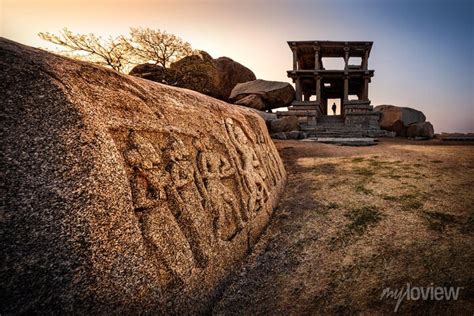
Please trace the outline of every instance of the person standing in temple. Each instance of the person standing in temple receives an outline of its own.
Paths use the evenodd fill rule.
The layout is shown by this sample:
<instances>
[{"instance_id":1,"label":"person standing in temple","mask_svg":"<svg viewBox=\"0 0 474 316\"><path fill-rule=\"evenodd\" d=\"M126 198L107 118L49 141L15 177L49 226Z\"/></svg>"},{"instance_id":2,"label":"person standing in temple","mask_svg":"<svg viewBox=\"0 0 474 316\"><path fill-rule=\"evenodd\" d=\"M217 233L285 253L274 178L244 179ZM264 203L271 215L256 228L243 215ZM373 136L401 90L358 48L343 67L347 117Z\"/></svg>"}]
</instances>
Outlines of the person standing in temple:
<instances>
[{"instance_id":1,"label":"person standing in temple","mask_svg":"<svg viewBox=\"0 0 474 316\"><path fill-rule=\"evenodd\" d=\"M336 115L336 111L337 107L335 103L335 101L332 106L333 115Z\"/></svg>"}]
</instances>

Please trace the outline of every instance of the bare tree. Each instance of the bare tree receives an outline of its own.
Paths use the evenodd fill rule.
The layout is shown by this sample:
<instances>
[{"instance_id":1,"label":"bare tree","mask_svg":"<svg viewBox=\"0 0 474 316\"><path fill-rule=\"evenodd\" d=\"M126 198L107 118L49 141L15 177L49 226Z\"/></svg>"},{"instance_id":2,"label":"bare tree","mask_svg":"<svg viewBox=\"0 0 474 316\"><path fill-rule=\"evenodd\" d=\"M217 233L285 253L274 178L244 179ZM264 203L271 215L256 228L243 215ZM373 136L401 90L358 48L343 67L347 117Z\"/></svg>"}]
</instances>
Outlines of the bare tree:
<instances>
[{"instance_id":1,"label":"bare tree","mask_svg":"<svg viewBox=\"0 0 474 316\"><path fill-rule=\"evenodd\" d=\"M130 37L119 36L114 38L110 37L106 40L93 34L75 34L65 28L57 35L46 32L42 32L37 35L43 39L66 49L60 53L76 59L85 60L109 67L120 72L124 72L130 69L134 64L153 63L162 66L165 70L172 63L184 57L198 53L194 51L189 43L174 35L163 31L146 28L130 28Z\"/></svg>"},{"instance_id":2,"label":"bare tree","mask_svg":"<svg viewBox=\"0 0 474 316\"><path fill-rule=\"evenodd\" d=\"M183 40L177 36L163 31L146 28L131 28L130 37L127 41L129 45L129 49L133 52L133 56L143 62L152 62L166 68L173 62L190 55L196 54L189 43Z\"/></svg>"},{"instance_id":3,"label":"bare tree","mask_svg":"<svg viewBox=\"0 0 474 316\"><path fill-rule=\"evenodd\" d=\"M67 49L67 51L62 51L61 53L78 59L90 61L100 65L107 66L121 73L129 64L129 55L128 44L122 36L114 38L110 37L107 41L93 34L75 34L65 28L57 35L46 32L42 32L37 35L43 39L52 43L63 47Z\"/></svg>"}]
</instances>

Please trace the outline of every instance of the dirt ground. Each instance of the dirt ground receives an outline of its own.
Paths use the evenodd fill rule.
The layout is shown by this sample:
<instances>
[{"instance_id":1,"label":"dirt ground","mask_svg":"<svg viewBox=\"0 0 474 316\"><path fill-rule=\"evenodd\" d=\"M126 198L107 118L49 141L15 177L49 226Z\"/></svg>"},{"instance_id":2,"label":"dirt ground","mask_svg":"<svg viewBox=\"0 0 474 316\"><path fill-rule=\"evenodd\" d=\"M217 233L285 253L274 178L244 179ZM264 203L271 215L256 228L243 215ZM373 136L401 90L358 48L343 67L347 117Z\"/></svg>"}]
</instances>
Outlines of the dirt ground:
<instances>
[{"instance_id":1,"label":"dirt ground","mask_svg":"<svg viewBox=\"0 0 474 316\"><path fill-rule=\"evenodd\" d=\"M284 315L353 314L374 315L392 313L397 303L395 298L381 298L384 289L400 290L409 287L461 287L458 300L402 300L397 313L436 314L461 314L472 315L474 311L474 190L474 145L444 145L438 141L417 142L395 139L383 141L376 146L366 147L346 147L298 141L280 141L276 143L288 171L287 190L266 231L252 253L232 279L220 299L214 306L213 314L261 314Z\"/></svg>"}]
</instances>

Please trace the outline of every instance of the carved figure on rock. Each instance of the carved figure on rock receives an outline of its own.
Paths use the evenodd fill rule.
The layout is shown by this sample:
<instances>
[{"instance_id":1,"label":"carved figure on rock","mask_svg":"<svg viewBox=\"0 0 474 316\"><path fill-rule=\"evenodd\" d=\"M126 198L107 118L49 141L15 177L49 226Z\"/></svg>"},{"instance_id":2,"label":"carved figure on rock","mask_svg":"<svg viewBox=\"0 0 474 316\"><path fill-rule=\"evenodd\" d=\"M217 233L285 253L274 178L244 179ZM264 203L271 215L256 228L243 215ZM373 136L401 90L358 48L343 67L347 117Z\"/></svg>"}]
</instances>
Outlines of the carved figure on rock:
<instances>
[{"instance_id":1,"label":"carved figure on rock","mask_svg":"<svg viewBox=\"0 0 474 316\"><path fill-rule=\"evenodd\" d=\"M135 131L130 131L128 139L128 147L123 154L132 171L131 180L132 199L138 217L145 242L157 256L158 261L163 262L171 274L182 280L190 276L194 265L193 253L190 246L168 205L166 187L170 180L170 175L165 169L160 154L146 138L140 135Z\"/></svg>"},{"instance_id":2,"label":"carved figure on rock","mask_svg":"<svg viewBox=\"0 0 474 316\"><path fill-rule=\"evenodd\" d=\"M265 202L268 198L268 189L260 170L260 163L256 154L249 142L247 137L242 129L234 123L232 119L229 118L225 121L228 134L240 157L240 170L244 177L249 194L248 209L255 212L264 207Z\"/></svg>"},{"instance_id":3,"label":"carved figure on rock","mask_svg":"<svg viewBox=\"0 0 474 316\"><path fill-rule=\"evenodd\" d=\"M200 142L200 152L198 156L198 161L202 176L215 213L214 228L216 236L222 240L231 240L243 227L243 219L248 221L248 216L243 208L240 212L239 204L235 195L223 182L224 179L235 175L235 168L233 168L228 159L223 155L214 150L213 146L206 138Z\"/></svg>"},{"instance_id":4,"label":"carved figure on rock","mask_svg":"<svg viewBox=\"0 0 474 316\"><path fill-rule=\"evenodd\" d=\"M195 159L180 138L173 136L171 143L166 150L167 158L169 158L169 169L171 177L170 195L174 207L172 208L179 223L190 244L195 257L200 267L204 267L207 265L212 249L213 236L212 231L212 214L206 212L202 205L202 197L197 185Z\"/></svg>"}]
</instances>

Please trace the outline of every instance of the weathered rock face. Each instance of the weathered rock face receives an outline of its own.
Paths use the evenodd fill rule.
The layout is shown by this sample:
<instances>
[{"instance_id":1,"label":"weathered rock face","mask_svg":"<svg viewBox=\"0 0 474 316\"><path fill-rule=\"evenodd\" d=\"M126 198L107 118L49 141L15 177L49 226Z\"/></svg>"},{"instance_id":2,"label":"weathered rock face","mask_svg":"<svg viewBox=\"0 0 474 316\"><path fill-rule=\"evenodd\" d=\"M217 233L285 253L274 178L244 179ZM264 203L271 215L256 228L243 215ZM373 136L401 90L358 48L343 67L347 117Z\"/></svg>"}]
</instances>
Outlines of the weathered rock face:
<instances>
[{"instance_id":1,"label":"weathered rock face","mask_svg":"<svg viewBox=\"0 0 474 316\"><path fill-rule=\"evenodd\" d=\"M206 52L200 51L199 55L194 55L186 57L172 64L166 70L162 66L146 64L135 66L130 73L131 75L162 83L189 89L227 101L230 94L233 88L236 84L257 79L251 70L227 57L222 57L214 59Z\"/></svg>"},{"instance_id":2,"label":"weathered rock face","mask_svg":"<svg viewBox=\"0 0 474 316\"><path fill-rule=\"evenodd\" d=\"M434 130L433 125L429 122L421 122L419 123L414 123L408 126L406 130L406 136L408 137L417 138L421 138L430 139L434 137Z\"/></svg>"},{"instance_id":3,"label":"weathered rock face","mask_svg":"<svg viewBox=\"0 0 474 316\"><path fill-rule=\"evenodd\" d=\"M271 109L289 106L294 99L295 93L293 86L288 83L284 82L268 81L259 79L257 80L237 84L231 92L230 99L236 102L250 95L255 95L260 96L267 109Z\"/></svg>"},{"instance_id":4,"label":"weathered rock face","mask_svg":"<svg viewBox=\"0 0 474 316\"><path fill-rule=\"evenodd\" d=\"M169 68L166 69L159 65L153 64L142 64L136 66L131 70L129 74L138 77L169 85L176 85L180 78L179 74L176 70Z\"/></svg>"},{"instance_id":5,"label":"weathered rock face","mask_svg":"<svg viewBox=\"0 0 474 316\"><path fill-rule=\"evenodd\" d=\"M297 130L299 129L299 122L297 117L295 116L286 116L271 121L270 123L270 127L271 133L286 132Z\"/></svg>"},{"instance_id":6,"label":"weathered rock face","mask_svg":"<svg viewBox=\"0 0 474 316\"><path fill-rule=\"evenodd\" d=\"M251 108L262 111L266 109L267 107L263 101L261 96L260 95L250 94L236 101L235 100L235 104L241 105L246 107Z\"/></svg>"},{"instance_id":7,"label":"weathered rock face","mask_svg":"<svg viewBox=\"0 0 474 316\"><path fill-rule=\"evenodd\" d=\"M0 280L2 287L0 314L23 313L132 314L198 313L206 311L222 280L246 254L268 221L282 191L286 177L284 167L260 117L250 110L230 105L195 92L179 89L124 75L86 63L74 61L0 38L0 101L2 105L1 144L1 194L2 214L0 218L2 261Z\"/></svg>"},{"instance_id":8,"label":"weathered rock face","mask_svg":"<svg viewBox=\"0 0 474 316\"><path fill-rule=\"evenodd\" d=\"M222 99L227 100L229 97L233 88L239 83L241 83L256 80L255 74L248 68L235 61L230 58L226 57L220 57L213 60L217 68L219 75L220 88L222 96Z\"/></svg>"},{"instance_id":9,"label":"weathered rock face","mask_svg":"<svg viewBox=\"0 0 474 316\"><path fill-rule=\"evenodd\" d=\"M266 112L253 109L252 110L253 112L258 114L261 118L262 117L267 124L267 125L271 123L270 122L277 119L277 114L273 113Z\"/></svg>"},{"instance_id":10,"label":"weathered rock face","mask_svg":"<svg viewBox=\"0 0 474 316\"><path fill-rule=\"evenodd\" d=\"M407 107L402 107L390 105L379 105L374 108L374 110L382 113L380 120L380 128L383 129L396 132L397 136L405 136L407 127L411 124L415 123L424 122L426 119L425 115L420 111Z\"/></svg>"},{"instance_id":11,"label":"weathered rock face","mask_svg":"<svg viewBox=\"0 0 474 316\"><path fill-rule=\"evenodd\" d=\"M217 67L213 61L213 58L207 53L203 51L200 51L200 55L194 55L185 57L170 65L170 69L173 69L178 74L179 78L175 86L185 88L218 98L222 98L223 96L220 89L219 73Z\"/></svg>"}]
</instances>

